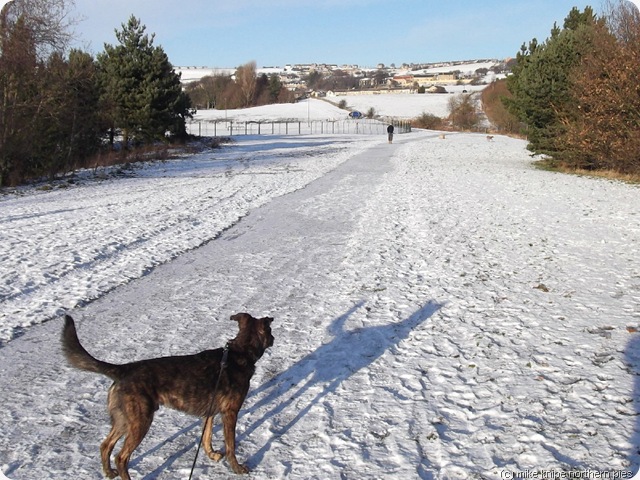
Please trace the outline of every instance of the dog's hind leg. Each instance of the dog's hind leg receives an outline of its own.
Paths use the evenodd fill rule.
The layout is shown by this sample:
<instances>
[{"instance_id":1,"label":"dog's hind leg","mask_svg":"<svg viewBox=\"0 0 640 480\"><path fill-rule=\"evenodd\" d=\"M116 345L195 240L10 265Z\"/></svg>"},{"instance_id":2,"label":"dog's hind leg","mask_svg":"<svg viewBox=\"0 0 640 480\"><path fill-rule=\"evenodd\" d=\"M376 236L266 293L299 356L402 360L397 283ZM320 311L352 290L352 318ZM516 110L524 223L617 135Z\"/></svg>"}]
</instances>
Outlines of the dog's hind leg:
<instances>
[{"instance_id":1,"label":"dog's hind leg","mask_svg":"<svg viewBox=\"0 0 640 480\"><path fill-rule=\"evenodd\" d=\"M203 427L202 446L205 452L209 458L217 462L218 462L223 458L223 454L217 451L214 451L212 447L212 437L214 422L214 415L210 415L204 419Z\"/></svg>"},{"instance_id":2,"label":"dog's hind leg","mask_svg":"<svg viewBox=\"0 0 640 480\"><path fill-rule=\"evenodd\" d=\"M119 408L119 391L117 385L113 384L109 391L107 403L111 419L112 428L100 447L101 457L103 470L107 478L114 478L118 476L118 472L112 468L110 459L113 449L118 441L127 431L127 420L124 416Z\"/></svg>"},{"instance_id":3,"label":"dog's hind leg","mask_svg":"<svg viewBox=\"0 0 640 480\"><path fill-rule=\"evenodd\" d=\"M130 458L133 452L142 441L149 429L153 420L153 416L155 409L148 405L144 405L144 401L139 398L134 398L127 404L129 412L126 436L121 450L116 456L115 461L118 473L122 480L130 480L128 469Z\"/></svg>"},{"instance_id":4,"label":"dog's hind leg","mask_svg":"<svg viewBox=\"0 0 640 480\"><path fill-rule=\"evenodd\" d=\"M106 477L111 479L118 476L118 472L111 467L110 456L117 442L124 434L126 430L120 430L115 422L110 432L100 447L103 470Z\"/></svg>"}]
</instances>

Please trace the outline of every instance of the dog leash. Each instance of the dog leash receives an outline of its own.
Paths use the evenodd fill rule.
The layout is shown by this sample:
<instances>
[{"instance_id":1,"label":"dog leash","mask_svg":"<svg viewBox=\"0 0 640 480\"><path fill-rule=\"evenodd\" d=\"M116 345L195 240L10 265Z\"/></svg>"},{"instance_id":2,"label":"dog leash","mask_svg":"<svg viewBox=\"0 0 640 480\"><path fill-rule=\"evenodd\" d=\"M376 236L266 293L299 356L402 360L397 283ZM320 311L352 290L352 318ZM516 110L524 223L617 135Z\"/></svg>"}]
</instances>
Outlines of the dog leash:
<instances>
[{"instance_id":1,"label":"dog leash","mask_svg":"<svg viewBox=\"0 0 640 480\"><path fill-rule=\"evenodd\" d=\"M223 350L223 354L220 366L220 370L215 386L214 390L211 397L211 402L209 406L207 418L211 416L213 412L215 401L215 395L218 389L223 370L226 368L229 350L229 341L225 346ZM192 480L192 478L195 467L199 453L204 436L204 427L203 427L197 447L196 453L193 461L189 477L189 480ZM213 424L211 428L213 429Z\"/></svg>"}]
</instances>

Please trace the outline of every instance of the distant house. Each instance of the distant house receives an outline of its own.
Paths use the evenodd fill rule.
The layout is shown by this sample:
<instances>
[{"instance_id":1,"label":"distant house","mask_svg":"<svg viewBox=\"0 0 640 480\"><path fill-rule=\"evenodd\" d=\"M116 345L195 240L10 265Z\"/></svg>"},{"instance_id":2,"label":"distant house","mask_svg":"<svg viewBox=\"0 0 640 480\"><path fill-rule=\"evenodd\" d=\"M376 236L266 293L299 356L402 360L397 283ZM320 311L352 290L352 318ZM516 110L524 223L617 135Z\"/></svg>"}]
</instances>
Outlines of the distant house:
<instances>
[{"instance_id":1,"label":"distant house","mask_svg":"<svg viewBox=\"0 0 640 480\"><path fill-rule=\"evenodd\" d=\"M389 81L394 82L398 85L402 87L411 86L413 85L415 81L415 77L412 75L396 75Z\"/></svg>"},{"instance_id":2,"label":"distant house","mask_svg":"<svg viewBox=\"0 0 640 480\"><path fill-rule=\"evenodd\" d=\"M425 87L437 84L455 83L458 79L458 74L454 71L449 73L426 73L413 75L409 74L405 75L395 75L392 80L402 87L425 86Z\"/></svg>"},{"instance_id":3,"label":"distant house","mask_svg":"<svg viewBox=\"0 0 640 480\"><path fill-rule=\"evenodd\" d=\"M446 73L440 73L436 74L437 77L437 81L442 82L456 82L459 78L459 73L457 72L450 72Z\"/></svg>"}]
</instances>

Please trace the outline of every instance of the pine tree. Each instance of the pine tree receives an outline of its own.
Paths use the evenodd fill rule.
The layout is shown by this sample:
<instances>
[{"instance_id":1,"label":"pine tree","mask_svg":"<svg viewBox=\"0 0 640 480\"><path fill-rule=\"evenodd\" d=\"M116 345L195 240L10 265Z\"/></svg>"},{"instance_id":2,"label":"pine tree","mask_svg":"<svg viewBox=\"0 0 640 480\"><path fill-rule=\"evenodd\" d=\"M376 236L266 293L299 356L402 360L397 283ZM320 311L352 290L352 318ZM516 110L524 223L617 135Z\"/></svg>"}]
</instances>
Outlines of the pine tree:
<instances>
[{"instance_id":1,"label":"pine tree","mask_svg":"<svg viewBox=\"0 0 640 480\"><path fill-rule=\"evenodd\" d=\"M571 107L572 99L569 79L571 72L590 48L589 39L593 38L588 34L594 27L596 18L591 7L586 7L583 13L574 7L565 21L563 30L555 24L548 40L540 45L535 39L530 42L528 48L524 44L517 56L517 62L508 81L508 86L513 98L504 100L509 110L526 124L530 150L536 153L541 153L557 156L564 147L558 140L562 135L564 128L560 118L562 112Z\"/></svg>"},{"instance_id":2,"label":"pine tree","mask_svg":"<svg viewBox=\"0 0 640 480\"><path fill-rule=\"evenodd\" d=\"M77 50L72 50L69 55L68 64L65 80L68 92L67 98L70 116L66 122L69 130L69 143L65 166L69 169L82 165L88 157L100 148L104 131L104 123L99 106L99 98L98 71L96 62L90 54Z\"/></svg>"},{"instance_id":3,"label":"pine tree","mask_svg":"<svg viewBox=\"0 0 640 480\"><path fill-rule=\"evenodd\" d=\"M185 122L189 114L189 99L182 91L180 80L163 49L153 45L155 35L148 36L145 32L146 28L133 15L121 31L116 31L116 36L120 44L116 46L105 45L105 52L97 57L101 70L101 79L103 90L102 102L111 124L112 140L116 131L120 131L123 137L124 145L128 146L131 141L135 143L146 143L165 138L167 132L179 137L186 135Z\"/></svg>"},{"instance_id":4,"label":"pine tree","mask_svg":"<svg viewBox=\"0 0 640 480\"><path fill-rule=\"evenodd\" d=\"M8 26L3 20L0 55L0 186L11 185L19 183L29 176L32 153L32 139L35 133L32 122L37 113L37 102L35 101L38 91L36 80L38 65L35 40L32 32L28 27L24 19L19 19L14 25Z\"/></svg>"},{"instance_id":5,"label":"pine tree","mask_svg":"<svg viewBox=\"0 0 640 480\"><path fill-rule=\"evenodd\" d=\"M268 87L269 91L270 103L276 103L280 101L280 98L283 87L282 83L278 75L272 74L269 78L269 85Z\"/></svg>"},{"instance_id":6,"label":"pine tree","mask_svg":"<svg viewBox=\"0 0 640 480\"><path fill-rule=\"evenodd\" d=\"M33 141L39 149L37 156L39 174L47 175L51 177L61 172L68 172L85 165L85 160L99 149L102 133L98 106L99 94L97 79L97 68L90 54L76 50L71 50L68 60L58 53L52 54L39 75L41 114L35 121L39 134Z\"/></svg>"}]
</instances>

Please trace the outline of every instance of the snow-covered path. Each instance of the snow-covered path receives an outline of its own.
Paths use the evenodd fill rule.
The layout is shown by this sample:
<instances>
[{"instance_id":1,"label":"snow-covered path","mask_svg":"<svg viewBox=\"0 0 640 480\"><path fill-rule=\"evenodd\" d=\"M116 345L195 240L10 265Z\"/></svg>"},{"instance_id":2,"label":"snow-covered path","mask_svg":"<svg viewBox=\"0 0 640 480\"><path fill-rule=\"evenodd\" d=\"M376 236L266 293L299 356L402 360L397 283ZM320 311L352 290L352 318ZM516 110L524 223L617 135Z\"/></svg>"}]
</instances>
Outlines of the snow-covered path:
<instances>
[{"instance_id":1,"label":"snow-covered path","mask_svg":"<svg viewBox=\"0 0 640 480\"><path fill-rule=\"evenodd\" d=\"M640 286L640 261L636 255L640 234L640 204L637 187L533 170L522 142L501 137L490 143L478 135L451 135L443 142L432 132L400 136L394 146L372 139L369 148L349 149L349 157L333 161L341 150L329 150L325 168L316 180L250 208L217 239L184 254L75 311L82 342L101 359L116 361L190 352L221 345L236 332L227 316L238 311L274 316L275 346L261 359L238 427L239 457L253 469L253 478L327 479L504 478L526 471L638 470L638 453ZM0 467L12 479L100 478L98 447L109 428L104 406L109 380L64 367L58 350L59 320L32 328L0 349L1 387L4 408L0 413ZM197 420L162 409L131 464L134 479L188 479L199 431ZM194 478L229 478L228 469L200 457Z\"/></svg>"}]
</instances>

